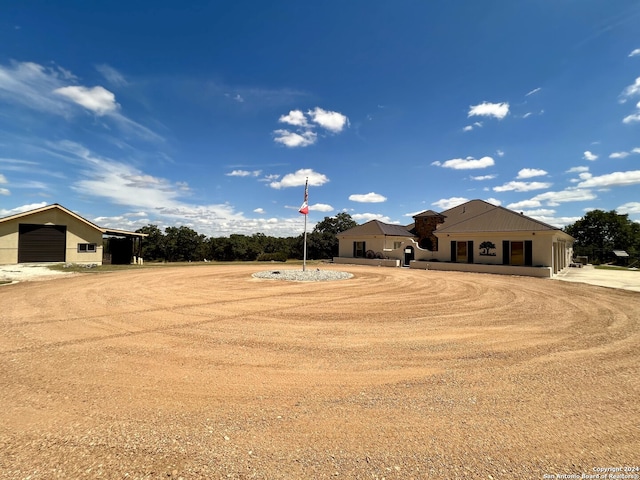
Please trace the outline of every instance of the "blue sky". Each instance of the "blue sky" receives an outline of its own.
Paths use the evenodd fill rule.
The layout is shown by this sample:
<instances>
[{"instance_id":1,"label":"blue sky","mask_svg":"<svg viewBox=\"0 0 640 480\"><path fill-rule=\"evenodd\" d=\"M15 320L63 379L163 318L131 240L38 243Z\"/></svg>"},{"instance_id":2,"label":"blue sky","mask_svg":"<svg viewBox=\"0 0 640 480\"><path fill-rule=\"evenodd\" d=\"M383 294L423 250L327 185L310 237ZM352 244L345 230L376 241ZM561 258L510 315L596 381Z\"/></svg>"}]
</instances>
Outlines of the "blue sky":
<instances>
[{"instance_id":1,"label":"blue sky","mask_svg":"<svg viewBox=\"0 0 640 480\"><path fill-rule=\"evenodd\" d=\"M428 209L441 211L469 199L482 198L560 227L573 222L592 209L615 209L640 222L640 4L637 0L417 1L220 1L184 3L159 1L27 1L0 5L0 217L57 202L104 227L134 229L151 223L163 227L185 225L210 237L261 232L275 237L301 234L305 219L299 212L306 177L309 181L309 229L318 221L345 211L360 223L376 218L391 223L410 224L412 215Z\"/></svg>"}]
</instances>

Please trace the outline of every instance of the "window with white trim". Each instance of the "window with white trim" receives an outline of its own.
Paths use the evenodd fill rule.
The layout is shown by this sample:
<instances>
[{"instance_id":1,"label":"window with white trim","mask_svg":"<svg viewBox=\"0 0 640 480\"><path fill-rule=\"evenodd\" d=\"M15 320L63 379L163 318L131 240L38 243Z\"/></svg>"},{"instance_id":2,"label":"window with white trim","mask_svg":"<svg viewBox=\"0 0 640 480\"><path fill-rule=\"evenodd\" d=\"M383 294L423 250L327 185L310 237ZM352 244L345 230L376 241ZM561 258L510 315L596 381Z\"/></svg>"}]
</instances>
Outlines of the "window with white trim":
<instances>
[{"instance_id":1,"label":"window with white trim","mask_svg":"<svg viewBox=\"0 0 640 480\"><path fill-rule=\"evenodd\" d=\"M80 253L95 253L97 250L97 244L95 243L78 243L77 246L77 251Z\"/></svg>"}]
</instances>

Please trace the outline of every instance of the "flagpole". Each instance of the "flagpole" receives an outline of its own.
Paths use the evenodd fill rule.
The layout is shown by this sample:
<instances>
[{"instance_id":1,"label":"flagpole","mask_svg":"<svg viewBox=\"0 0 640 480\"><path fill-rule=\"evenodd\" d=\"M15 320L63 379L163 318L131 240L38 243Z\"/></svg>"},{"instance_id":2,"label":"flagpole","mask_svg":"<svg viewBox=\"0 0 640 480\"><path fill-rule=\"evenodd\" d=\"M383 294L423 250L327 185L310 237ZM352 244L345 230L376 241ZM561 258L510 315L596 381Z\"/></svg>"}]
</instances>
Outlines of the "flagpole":
<instances>
[{"instance_id":1,"label":"flagpole","mask_svg":"<svg viewBox=\"0 0 640 480\"><path fill-rule=\"evenodd\" d=\"M309 211L308 202L308 176L305 183L304 199L303 203L299 211L300 213L304 215L304 232L303 255L303 273L306 269L307 249L307 216Z\"/></svg>"},{"instance_id":2,"label":"flagpole","mask_svg":"<svg viewBox=\"0 0 640 480\"><path fill-rule=\"evenodd\" d=\"M303 272L306 271L306 267L307 249L307 215L304 215L304 235L303 256Z\"/></svg>"}]
</instances>

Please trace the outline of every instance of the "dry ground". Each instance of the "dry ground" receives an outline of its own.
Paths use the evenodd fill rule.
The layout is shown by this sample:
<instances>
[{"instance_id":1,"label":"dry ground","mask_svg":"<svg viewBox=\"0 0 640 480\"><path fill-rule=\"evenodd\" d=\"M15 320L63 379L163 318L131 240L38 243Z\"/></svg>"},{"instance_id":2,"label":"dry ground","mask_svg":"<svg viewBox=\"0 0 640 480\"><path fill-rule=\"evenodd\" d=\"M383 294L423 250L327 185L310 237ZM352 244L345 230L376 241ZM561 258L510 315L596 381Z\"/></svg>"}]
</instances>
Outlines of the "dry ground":
<instances>
[{"instance_id":1,"label":"dry ground","mask_svg":"<svg viewBox=\"0 0 640 480\"><path fill-rule=\"evenodd\" d=\"M594 468L640 467L640 293L588 285L519 277L383 268L338 266L356 275L350 280L310 283L257 280L250 275L261 266L219 265L82 274L0 287L0 479L106 478L113 479L285 478L542 478L546 474L595 474Z\"/></svg>"}]
</instances>

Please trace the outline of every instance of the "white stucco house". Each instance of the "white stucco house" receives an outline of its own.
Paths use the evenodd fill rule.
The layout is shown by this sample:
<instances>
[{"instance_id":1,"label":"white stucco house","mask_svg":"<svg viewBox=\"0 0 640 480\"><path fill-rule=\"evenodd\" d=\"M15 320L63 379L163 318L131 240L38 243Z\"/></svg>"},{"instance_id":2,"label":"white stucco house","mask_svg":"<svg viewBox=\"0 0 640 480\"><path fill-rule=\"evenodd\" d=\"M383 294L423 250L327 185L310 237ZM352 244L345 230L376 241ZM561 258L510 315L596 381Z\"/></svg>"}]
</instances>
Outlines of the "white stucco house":
<instances>
[{"instance_id":1,"label":"white stucco house","mask_svg":"<svg viewBox=\"0 0 640 480\"><path fill-rule=\"evenodd\" d=\"M430 210L414 215L414 223L406 226L392 225L373 220L338 234L339 244L339 256L334 258L334 262L408 267L415 268L524 275L549 278L570 265L573 255L573 238L562 230L514 211L479 200L473 200L439 213Z\"/></svg>"}]
</instances>

